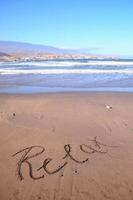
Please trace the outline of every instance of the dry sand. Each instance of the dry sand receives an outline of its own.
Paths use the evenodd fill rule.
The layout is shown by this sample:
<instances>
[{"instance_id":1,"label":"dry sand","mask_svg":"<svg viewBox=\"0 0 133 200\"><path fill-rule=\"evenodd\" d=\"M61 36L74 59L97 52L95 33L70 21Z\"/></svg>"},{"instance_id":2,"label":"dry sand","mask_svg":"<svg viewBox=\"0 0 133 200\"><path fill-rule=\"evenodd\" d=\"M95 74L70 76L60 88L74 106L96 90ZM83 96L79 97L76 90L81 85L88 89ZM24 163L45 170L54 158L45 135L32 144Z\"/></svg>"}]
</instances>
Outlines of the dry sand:
<instances>
[{"instance_id":1,"label":"dry sand","mask_svg":"<svg viewBox=\"0 0 133 200\"><path fill-rule=\"evenodd\" d=\"M128 200L133 199L133 94L91 93L90 94L84 93L70 93L66 94L54 94L32 95L0 95L0 200L102 200L106 199L119 200Z\"/></svg>"}]
</instances>

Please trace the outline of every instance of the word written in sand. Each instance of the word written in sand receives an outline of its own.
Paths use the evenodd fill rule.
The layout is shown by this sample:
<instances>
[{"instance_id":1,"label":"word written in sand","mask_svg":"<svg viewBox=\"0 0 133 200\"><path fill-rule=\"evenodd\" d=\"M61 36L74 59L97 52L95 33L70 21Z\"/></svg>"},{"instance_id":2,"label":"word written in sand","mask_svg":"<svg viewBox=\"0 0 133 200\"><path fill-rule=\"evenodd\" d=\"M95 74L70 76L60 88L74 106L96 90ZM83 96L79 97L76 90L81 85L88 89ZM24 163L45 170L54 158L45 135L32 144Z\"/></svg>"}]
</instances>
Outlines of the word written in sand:
<instances>
[{"instance_id":1,"label":"word written in sand","mask_svg":"<svg viewBox=\"0 0 133 200\"><path fill-rule=\"evenodd\" d=\"M97 140L97 137L94 137L94 138L90 140L89 138L88 143L89 144L81 144L80 147L80 151L86 155L87 155L87 158L82 160L80 160L74 157L72 153L72 146L69 144L65 144L64 146L64 150L65 154L62 158L63 164L59 165L56 169L50 170L49 169L49 163L51 163L53 159L49 157L47 157L44 161L40 162L42 163L40 167L37 170L36 168L36 173L41 170L42 170L42 175L40 176L34 175L35 171L34 167L33 160L35 161L35 158L39 156L45 152L45 148L42 146L31 146L23 149L12 155L12 157L14 157L20 155L21 155L20 159L17 163L17 172L18 178L21 182L24 178L24 176L22 170L23 165L27 165L28 166L27 170L28 169L29 176L34 180L38 180L44 178L45 174L51 175L57 173L61 170L68 165L69 161L70 160L74 162L79 164L83 164L89 161L89 155L92 154L98 153L102 154L106 154L108 152L108 148L117 147L115 146L110 146L102 143ZM34 174L33 172L34 170Z\"/></svg>"}]
</instances>

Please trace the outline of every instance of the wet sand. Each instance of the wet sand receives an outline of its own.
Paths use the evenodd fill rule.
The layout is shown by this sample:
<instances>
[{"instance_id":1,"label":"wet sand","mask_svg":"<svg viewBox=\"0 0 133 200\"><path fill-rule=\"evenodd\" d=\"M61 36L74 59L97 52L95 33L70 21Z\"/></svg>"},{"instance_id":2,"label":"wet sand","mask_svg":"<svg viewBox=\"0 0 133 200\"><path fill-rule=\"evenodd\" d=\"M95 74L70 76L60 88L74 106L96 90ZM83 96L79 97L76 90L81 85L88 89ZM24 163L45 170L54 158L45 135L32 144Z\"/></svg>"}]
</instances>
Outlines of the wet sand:
<instances>
[{"instance_id":1,"label":"wet sand","mask_svg":"<svg viewBox=\"0 0 133 200\"><path fill-rule=\"evenodd\" d=\"M133 93L63 93L61 94L46 94L14 95L0 95L0 187L0 199L5 200L102 200L106 199L115 200L128 200L133 199Z\"/></svg>"}]
</instances>

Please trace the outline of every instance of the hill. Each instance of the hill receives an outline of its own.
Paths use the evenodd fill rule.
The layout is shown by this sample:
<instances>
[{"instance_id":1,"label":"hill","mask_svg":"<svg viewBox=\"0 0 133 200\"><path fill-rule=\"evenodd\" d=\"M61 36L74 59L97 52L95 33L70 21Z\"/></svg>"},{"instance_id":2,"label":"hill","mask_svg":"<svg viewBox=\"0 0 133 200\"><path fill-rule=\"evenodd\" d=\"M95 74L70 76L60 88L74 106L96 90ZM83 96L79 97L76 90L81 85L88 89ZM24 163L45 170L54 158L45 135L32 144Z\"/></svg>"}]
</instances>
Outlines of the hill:
<instances>
[{"instance_id":1,"label":"hill","mask_svg":"<svg viewBox=\"0 0 133 200\"><path fill-rule=\"evenodd\" d=\"M2 52L0 52L0 57L6 57L4 56L9 57L10 55L9 54Z\"/></svg>"},{"instance_id":2,"label":"hill","mask_svg":"<svg viewBox=\"0 0 133 200\"><path fill-rule=\"evenodd\" d=\"M42 54L46 53L51 54L78 54L85 53L85 50L81 49L64 49L58 48L51 46L42 45L36 44L25 43L21 42L7 41L0 41L0 52L6 52L8 54L37 54L42 53Z\"/></svg>"}]
</instances>

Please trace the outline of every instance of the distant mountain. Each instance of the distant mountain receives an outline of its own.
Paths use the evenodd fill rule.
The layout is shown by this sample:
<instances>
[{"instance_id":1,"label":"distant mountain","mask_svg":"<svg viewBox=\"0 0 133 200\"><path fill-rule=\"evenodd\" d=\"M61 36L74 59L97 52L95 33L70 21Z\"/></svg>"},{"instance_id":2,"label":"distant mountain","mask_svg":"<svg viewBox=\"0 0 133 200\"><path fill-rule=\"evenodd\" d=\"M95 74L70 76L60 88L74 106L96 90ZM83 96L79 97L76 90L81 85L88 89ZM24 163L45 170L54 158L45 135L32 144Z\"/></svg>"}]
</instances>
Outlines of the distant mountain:
<instances>
[{"instance_id":1,"label":"distant mountain","mask_svg":"<svg viewBox=\"0 0 133 200\"><path fill-rule=\"evenodd\" d=\"M86 50L80 49L62 49L50 46L34 44L20 42L6 41L0 41L0 52L6 52L8 54L37 54L42 53L59 54L80 54L84 52L84 54Z\"/></svg>"},{"instance_id":2,"label":"distant mountain","mask_svg":"<svg viewBox=\"0 0 133 200\"><path fill-rule=\"evenodd\" d=\"M0 52L0 57L5 57L3 56L9 57L10 55L6 53Z\"/></svg>"},{"instance_id":3,"label":"distant mountain","mask_svg":"<svg viewBox=\"0 0 133 200\"><path fill-rule=\"evenodd\" d=\"M6 41L0 41L0 50L1 52L5 52L10 54L23 53L58 53L61 51L57 48L56 48L49 46L42 45L38 45L27 43L18 42Z\"/></svg>"}]
</instances>

